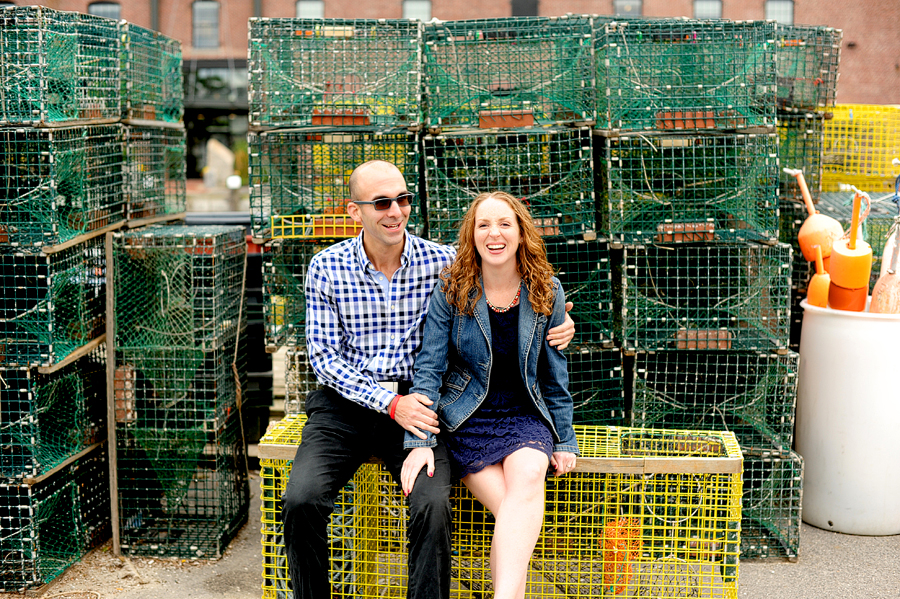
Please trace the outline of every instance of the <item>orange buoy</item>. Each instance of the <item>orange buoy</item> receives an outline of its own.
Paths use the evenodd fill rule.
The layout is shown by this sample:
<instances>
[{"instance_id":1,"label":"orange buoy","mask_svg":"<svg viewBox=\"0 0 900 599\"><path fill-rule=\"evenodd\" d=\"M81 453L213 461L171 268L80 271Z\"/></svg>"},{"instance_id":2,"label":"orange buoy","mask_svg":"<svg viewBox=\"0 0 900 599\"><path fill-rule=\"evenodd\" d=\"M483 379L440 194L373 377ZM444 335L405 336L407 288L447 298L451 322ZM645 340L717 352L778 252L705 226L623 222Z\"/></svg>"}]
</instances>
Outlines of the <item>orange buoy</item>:
<instances>
[{"instance_id":1,"label":"orange buoy","mask_svg":"<svg viewBox=\"0 0 900 599\"><path fill-rule=\"evenodd\" d=\"M858 311L860 312L865 310L868 296L868 286L855 289L849 289L836 285L832 279L828 293L828 305L831 309L850 311Z\"/></svg>"},{"instance_id":2,"label":"orange buoy","mask_svg":"<svg viewBox=\"0 0 900 599\"><path fill-rule=\"evenodd\" d=\"M895 314L900 313L900 273L898 273L898 242L900 242L900 228L898 228L891 259L890 265L886 273L880 276L873 288L869 311L874 313ZM887 262L887 255L882 255L883 262Z\"/></svg>"},{"instance_id":3,"label":"orange buoy","mask_svg":"<svg viewBox=\"0 0 900 599\"><path fill-rule=\"evenodd\" d=\"M871 204L870 200L865 193L857 191L853 200L853 211L849 236L834 241L830 260L829 273L833 284L846 289L868 288L871 272L873 253L870 245L864 241L857 239L858 228L860 221L859 211L862 199L867 199L866 215Z\"/></svg>"},{"instance_id":4,"label":"orange buoy","mask_svg":"<svg viewBox=\"0 0 900 599\"><path fill-rule=\"evenodd\" d=\"M816 272L812 277L808 285L808 291L807 300L808 304L824 308L827 307L829 291L831 280L830 276L825 270L821 253L821 246L815 246L816 254Z\"/></svg>"},{"instance_id":5,"label":"orange buoy","mask_svg":"<svg viewBox=\"0 0 900 599\"><path fill-rule=\"evenodd\" d=\"M798 241L802 252L806 261L812 261L816 259L815 245L821 247L822 257L826 259L831 256L833 241L843 236L843 228L836 219L819 213L815 208L803 174L801 170L789 169L785 168L784 172L796 177L803 198L809 214L798 232Z\"/></svg>"}]
</instances>

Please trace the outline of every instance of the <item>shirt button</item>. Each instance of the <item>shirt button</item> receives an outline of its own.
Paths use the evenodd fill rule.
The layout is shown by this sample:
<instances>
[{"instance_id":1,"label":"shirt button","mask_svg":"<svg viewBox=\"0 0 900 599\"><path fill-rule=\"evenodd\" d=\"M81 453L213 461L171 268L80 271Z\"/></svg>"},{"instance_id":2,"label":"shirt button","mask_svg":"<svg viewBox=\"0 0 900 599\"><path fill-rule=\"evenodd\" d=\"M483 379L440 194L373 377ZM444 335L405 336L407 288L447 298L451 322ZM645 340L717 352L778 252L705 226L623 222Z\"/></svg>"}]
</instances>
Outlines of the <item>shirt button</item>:
<instances>
[{"instance_id":1,"label":"shirt button","mask_svg":"<svg viewBox=\"0 0 900 599\"><path fill-rule=\"evenodd\" d=\"M392 305L391 309L394 310L396 310L396 305Z\"/></svg>"},{"instance_id":2,"label":"shirt button","mask_svg":"<svg viewBox=\"0 0 900 599\"><path fill-rule=\"evenodd\" d=\"M393 340L395 337L396 336L392 335L389 337Z\"/></svg>"}]
</instances>

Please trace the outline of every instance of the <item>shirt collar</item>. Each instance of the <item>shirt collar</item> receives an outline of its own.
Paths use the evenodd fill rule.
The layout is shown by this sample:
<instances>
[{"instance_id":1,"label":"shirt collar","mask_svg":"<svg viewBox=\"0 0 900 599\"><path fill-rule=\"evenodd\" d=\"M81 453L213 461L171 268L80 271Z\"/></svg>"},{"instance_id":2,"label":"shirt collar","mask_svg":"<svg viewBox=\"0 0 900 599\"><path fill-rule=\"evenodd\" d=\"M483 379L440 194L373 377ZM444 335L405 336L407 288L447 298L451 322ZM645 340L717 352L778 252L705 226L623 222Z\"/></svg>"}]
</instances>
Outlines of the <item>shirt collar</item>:
<instances>
[{"instance_id":1,"label":"shirt collar","mask_svg":"<svg viewBox=\"0 0 900 599\"><path fill-rule=\"evenodd\" d=\"M354 238L353 244L356 257L361 270L364 272L369 269L374 270L375 268L371 262L365 251L363 241L364 231L361 231L356 238ZM408 231L404 231L404 248L401 257L401 267L407 267L410 263L413 254L412 241L412 237Z\"/></svg>"}]
</instances>

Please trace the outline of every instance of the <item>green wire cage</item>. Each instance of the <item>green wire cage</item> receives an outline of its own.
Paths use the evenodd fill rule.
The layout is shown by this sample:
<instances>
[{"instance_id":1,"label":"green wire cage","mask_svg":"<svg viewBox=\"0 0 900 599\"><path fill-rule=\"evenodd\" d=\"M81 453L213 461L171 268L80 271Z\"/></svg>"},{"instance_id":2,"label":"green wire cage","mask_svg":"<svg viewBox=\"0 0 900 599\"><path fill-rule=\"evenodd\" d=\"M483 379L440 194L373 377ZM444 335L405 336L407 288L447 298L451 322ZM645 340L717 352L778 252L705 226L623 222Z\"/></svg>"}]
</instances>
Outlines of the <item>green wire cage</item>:
<instances>
[{"instance_id":1,"label":"green wire cage","mask_svg":"<svg viewBox=\"0 0 900 599\"><path fill-rule=\"evenodd\" d=\"M807 187L814 202L818 200L822 187L824 131L824 117L814 113L806 113L801 115L787 114L779 114L777 131L779 139L778 150L779 165L784 168L802 170ZM780 170L778 174L778 197L803 203L803 199L795 176Z\"/></svg>"},{"instance_id":2,"label":"green wire cage","mask_svg":"<svg viewBox=\"0 0 900 599\"><path fill-rule=\"evenodd\" d=\"M421 24L415 20L251 18L249 37L249 88L250 122L252 126L332 127L341 128L376 127L381 130L420 127L422 122L421 83Z\"/></svg>"},{"instance_id":3,"label":"green wire cage","mask_svg":"<svg viewBox=\"0 0 900 599\"><path fill-rule=\"evenodd\" d=\"M424 27L424 69L427 100L427 126L433 128L481 127L485 128L594 122L594 85L593 54L591 46L592 20L590 16L570 15L562 17L515 17L426 23Z\"/></svg>"},{"instance_id":4,"label":"green wire cage","mask_svg":"<svg viewBox=\"0 0 900 599\"><path fill-rule=\"evenodd\" d=\"M349 175L358 165L370 160L384 160L397 166L404 175L408 190L417 192L419 173L419 154L417 134L405 132L397 133L339 132L310 133L295 130L249 133L249 160L251 228L257 238L286 237L317 238L355 235L360 231L346 213L346 205L349 200ZM418 202L414 202L410 213L409 230L417 233L421 227ZM300 224L296 227L289 217L296 217Z\"/></svg>"},{"instance_id":5,"label":"green wire cage","mask_svg":"<svg viewBox=\"0 0 900 599\"><path fill-rule=\"evenodd\" d=\"M459 225L472 200L480 193L499 190L509 192L527 204L541 234L547 237L596 238L596 209L594 199L590 129L583 127L571 129L535 128L500 133L483 131L461 132L424 137L425 183L427 194L428 238L438 242L451 243L457 241Z\"/></svg>"},{"instance_id":6,"label":"green wire cage","mask_svg":"<svg viewBox=\"0 0 900 599\"><path fill-rule=\"evenodd\" d=\"M693 243L687 244L626 247L623 253L622 308L622 341L625 349L653 351L671 349L721 349L765 351L780 350L787 348L789 334L791 247L785 244L774 245L738 244L734 245Z\"/></svg>"},{"instance_id":7,"label":"green wire cage","mask_svg":"<svg viewBox=\"0 0 900 599\"><path fill-rule=\"evenodd\" d=\"M801 456L789 450L784 452L746 449L742 448L743 458L743 495L741 503L741 559L780 558L797 559L800 547L801 507L804 462Z\"/></svg>"},{"instance_id":8,"label":"green wire cage","mask_svg":"<svg viewBox=\"0 0 900 599\"><path fill-rule=\"evenodd\" d=\"M597 129L634 131L651 130L729 130L775 126L776 66L774 22L668 19L637 19L597 24L594 30L597 71Z\"/></svg>"},{"instance_id":9,"label":"green wire cage","mask_svg":"<svg viewBox=\"0 0 900 599\"><path fill-rule=\"evenodd\" d=\"M777 104L779 110L798 111L816 111L834 107L837 88L842 38L842 30L820 26L788 25L778 23L776 27L775 46L777 69Z\"/></svg>"},{"instance_id":10,"label":"green wire cage","mask_svg":"<svg viewBox=\"0 0 900 599\"><path fill-rule=\"evenodd\" d=\"M752 241L775 242L778 236L777 197L778 140L774 134L677 135L649 133L606 138L595 136L598 147L599 177L598 202L607 213L611 240L630 244L637 243L721 242Z\"/></svg>"},{"instance_id":11,"label":"green wire cage","mask_svg":"<svg viewBox=\"0 0 900 599\"><path fill-rule=\"evenodd\" d=\"M289 348L285 355L285 385L284 412L285 416L305 414L305 399L309 392L319 388L318 381L309 361L308 353L304 345Z\"/></svg>"},{"instance_id":12,"label":"green wire cage","mask_svg":"<svg viewBox=\"0 0 900 599\"><path fill-rule=\"evenodd\" d=\"M181 213L186 210L186 134L185 129L136 126L124 126L125 152L125 191L127 206L127 219L134 220Z\"/></svg>"},{"instance_id":13,"label":"green wire cage","mask_svg":"<svg viewBox=\"0 0 900 599\"><path fill-rule=\"evenodd\" d=\"M172 123L181 121L184 110L184 87L182 69L182 49L180 41L165 36L155 31L122 21L118 25L121 44L122 100L122 117L131 120L163 121Z\"/></svg>"},{"instance_id":14,"label":"green wire cage","mask_svg":"<svg viewBox=\"0 0 900 599\"><path fill-rule=\"evenodd\" d=\"M614 323L612 280L612 263L609 245L606 241L587 241L576 239L544 238L547 257L562 285L567 301L573 302L572 317L577 323L574 344L588 344L609 345L613 340Z\"/></svg>"},{"instance_id":15,"label":"green wire cage","mask_svg":"<svg viewBox=\"0 0 900 599\"><path fill-rule=\"evenodd\" d=\"M806 261L800 248L798 236L800 229L809 215L805 204L798 200L779 199L779 240L791 246L792 252L791 287L792 291L806 293L808 281L815 268L815 264Z\"/></svg>"},{"instance_id":16,"label":"green wire cage","mask_svg":"<svg viewBox=\"0 0 900 599\"><path fill-rule=\"evenodd\" d=\"M98 238L48 255L42 253L30 254L8 246L0 246L0 349L0 364L7 366L54 366L75 351L103 334L105 325L105 288L106 264L102 238Z\"/></svg>"},{"instance_id":17,"label":"green wire cage","mask_svg":"<svg viewBox=\"0 0 900 599\"><path fill-rule=\"evenodd\" d=\"M0 243L24 246L43 246L61 244L77 237L125 221L123 132L120 124L54 128L0 128Z\"/></svg>"},{"instance_id":18,"label":"green wire cage","mask_svg":"<svg viewBox=\"0 0 900 599\"><path fill-rule=\"evenodd\" d=\"M3 91L0 95L0 125L39 125L87 119L118 119L121 115L119 43L116 21L86 14L59 11L39 6L9 6L0 8L0 80L4 81Z\"/></svg>"},{"instance_id":19,"label":"green wire cage","mask_svg":"<svg viewBox=\"0 0 900 599\"><path fill-rule=\"evenodd\" d=\"M594 425L625 426L630 425L624 391L622 354L618 348L603 348L597 345L578 345L567 348L566 354L569 383L568 388L573 398L575 424ZM582 323L579 319L576 328L580 327Z\"/></svg>"}]
</instances>

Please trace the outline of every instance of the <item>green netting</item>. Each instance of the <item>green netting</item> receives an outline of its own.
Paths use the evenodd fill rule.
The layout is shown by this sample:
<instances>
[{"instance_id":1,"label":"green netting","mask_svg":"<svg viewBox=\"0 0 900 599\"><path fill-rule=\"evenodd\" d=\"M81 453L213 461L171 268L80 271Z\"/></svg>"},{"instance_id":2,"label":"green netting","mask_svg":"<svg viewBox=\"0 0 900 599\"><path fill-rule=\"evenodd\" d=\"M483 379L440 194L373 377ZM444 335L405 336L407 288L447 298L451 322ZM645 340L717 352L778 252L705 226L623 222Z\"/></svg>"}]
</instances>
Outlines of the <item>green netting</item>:
<instances>
[{"instance_id":1,"label":"green netting","mask_svg":"<svg viewBox=\"0 0 900 599\"><path fill-rule=\"evenodd\" d=\"M434 241L450 243L457 241L459 224L474 197L480 193L498 190L506 191L523 200L529 207L539 229L544 236L594 237L596 229L596 209L594 200L591 137L589 128L565 129L521 129L513 133L463 132L424 137L425 183L427 191L428 238Z\"/></svg>"},{"instance_id":2,"label":"green netting","mask_svg":"<svg viewBox=\"0 0 900 599\"><path fill-rule=\"evenodd\" d=\"M636 19L597 25L594 30L597 68L597 127L601 129L628 130L734 129L775 125L775 22L700 21L685 19Z\"/></svg>"},{"instance_id":3,"label":"green netting","mask_svg":"<svg viewBox=\"0 0 900 599\"><path fill-rule=\"evenodd\" d=\"M775 241L777 237L777 137L773 134L749 134L677 136L649 134L615 137L602 141L601 183L598 201L608 212L610 234L614 240L629 243L700 241Z\"/></svg>"},{"instance_id":4,"label":"green netting","mask_svg":"<svg viewBox=\"0 0 900 599\"><path fill-rule=\"evenodd\" d=\"M0 476L10 479L39 477L85 448L106 438L106 385L105 350L101 348L53 373L43 374L34 369L0 369L3 382L0 386L0 450Z\"/></svg>"},{"instance_id":5,"label":"green netting","mask_svg":"<svg viewBox=\"0 0 900 599\"><path fill-rule=\"evenodd\" d=\"M431 127L514 127L520 124L551 124L594 121L594 89L593 54L591 46L592 20L589 16L572 15L563 17L519 17L425 23L424 69L427 98L427 125Z\"/></svg>"},{"instance_id":6,"label":"green netting","mask_svg":"<svg viewBox=\"0 0 900 599\"><path fill-rule=\"evenodd\" d=\"M25 253L9 246L0 246L0 364L7 366L51 366L59 362L75 350L103 334L105 326L105 255L101 237L50 255Z\"/></svg>"},{"instance_id":7,"label":"green netting","mask_svg":"<svg viewBox=\"0 0 900 599\"><path fill-rule=\"evenodd\" d=\"M0 243L27 246L55 245L89 232L122 222L125 218L123 180L124 153L121 125L114 124L54 129L0 129Z\"/></svg>"},{"instance_id":8,"label":"green netting","mask_svg":"<svg viewBox=\"0 0 900 599\"><path fill-rule=\"evenodd\" d=\"M121 117L120 92L119 44L116 21L85 14L58 11L38 6L0 8L0 78L4 83L0 98L0 124L36 124L98 118L117 118Z\"/></svg>"},{"instance_id":9,"label":"green netting","mask_svg":"<svg viewBox=\"0 0 900 599\"><path fill-rule=\"evenodd\" d=\"M634 369L633 412L634 425L649 428L721 430L733 432L742 448L758 448L789 450L792 445L797 384L798 354L775 355L738 351L668 351L636 354Z\"/></svg>"},{"instance_id":10,"label":"green netting","mask_svg":"<svg viewBox=\"0 0 900 599\"><path fill-rule=\"evenodd\" d=\"M802 487L803 479L803 458L794 452L761 451L742 448L743 458L743 486L741 532L741 559L780 557L794 558L798 556L800 541Z\"/></svg>"},{"instance_id":11,"label":"green netting","mask_svg":"<svg viewBox=\"0 0 900 599\"><path fill-rule=\"evenodd\" d=\"M181 120L184 109L184 92L182 68L182 50L180 41L167 37L155 31L122 21L119 25L121 40L122 98L123 118L177 122Z\"/></svg>"},{"instance_id":12,"label":"green netting","mask_svg":"<svg viewBox=\"0 0 900 599\"><path fill-rule=\"evenodd\" d=\"M382 130L400 127L414 127L421 124L421 28L417 20L409 20L250 18L249 49L249 96L251 125L263 126L377 127Z\"/></svg>"},{"instance_id":13,"label":"green netting","mask_svg":"<svg viewBox=\"0 0 900 599\"><path fill-rule=\"evenodd\" d=\"M220 558L228 543L246 519L249 499L243 443L239 419L236 413L217 429L207 430L200 428L165 429L145 428L133 424L117 427L118 479L121 541L123 552L134 555Z\"/></svg>"},{"instance_id":14,"label":"green netting","mask_svg":"<svg viewBox=\"0 0 900 599\"><path fill-rule=\"evenodd\" d=\"M778 155L780 168L801 169L811 196L816 202L821 192L823 167L824 119L819 115L809 113L802 115L778 115ZM779 170L778 198L803 202L796 177Z\"/></svg>"},{"instance_id":15,"label":"green netting","mask_svg":"<svg viewBox=\"0 0 900 599\"><path fill-rule=\"evenodd\" d=\"M809 278L816 266L806 261L799 244L798 235L800 229L809 215L806 207L802 200L779 199L779 241L791 245L792 249L791 290L801 292L805 295Z\"/></svg>"},{"instance_id":16,"label":"green netting","mask_svg":"<svg viewBox=\"0 0 900 599\"><path fill-rule=\"evenodd\" d=\"M124 131L126 160L125 165L125 183L128 219L137 219L184 212L186 208L186 133L184 129L125 126Z\"/></svg>"},{"instance_id":17,"label":"green netting","mask_svg":"<svg viewBox=\"0 0 900 599\"><path fill-rule=\"evenodd\" d=\"M607 243L602 241L565 240L547 238L545 244L548 260L553 266L566 294L566 299L573 302L572 318L577 322L574 344L582 344L611 342L613 335L613 313L610 251Z\"/></svg>"},{"instance_id":18,"label":"green netting","mask_svg":"<svg viewBox=\"0 0 900 599\"><path fill-rule=\"evenodd\" d=\"M408 189L415 193L418 189L419 165L418 137L410 132L388 134L359 132L346 133L305 133L297 131L275 131L249 135L250 156L249 161L251 226L255 236L266 238L271 236L271 218L293 215L344 215L346 204L349 200L349 176L354 168L366 161L378 159L394 163L404 175ZM408 230L418 232L420 219L418 202L414 202L410 214Z\"/></svg>"},{"instance_id":19,"label":"green netting","mask_svg":"<svg viewBox=\"0 0 900 599\"><path fill-rule=\"evenodd\" d=\"M622 290L623 343L626 349L656 350L677 349L720 349L768 351L787 347L788 338L791 247L785 244L771 246L751 244L732 245L716 244L677 244L625 247Z\"/></svg>"},{"instance_id":20,"label":"green netting","mask_svg":"<svg viewBox=\"0 0 900 599\"><path fill-rule=\"evenodd\" d=\"M574 410L574 424L596 425L625 426L630 425L624 393L622 355L618 348L605 349L590 345L578 345L567 348L566 353L569 382L568 388L573 398ZM579 319L576 329L582 324Z\"/></svg>"},{"instance_id":21,"label":"green netting","mask_svg":"<svg viewBox=\"0 0 900 599\"><path fill-rule=\"evenodd\" d=\"M27 589L42 586L57 577L95 546L108 538L110 518L108 475L108 462L105 450L97 450L69 465L49 478L32 485L0 483L0 592L23 592Z\"/></svg>"},{"instance_id":22,"label":"green netting","mask_svg":"<svg viewBox=\"0 0 900 599\"><path fill-rule=\"evenodd\" d=\"M779 23L776 30L775 47L777 69L777 103L779 109L807 111L834 107L837 88L842 36L842 30L820 26L785 25Z\"/></svg>"}]
</instances>

